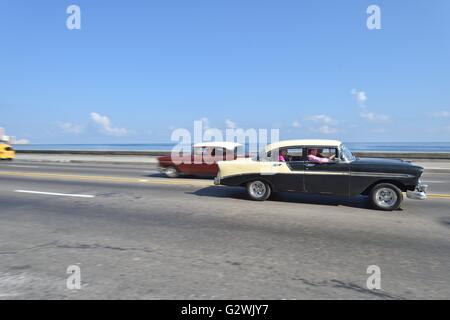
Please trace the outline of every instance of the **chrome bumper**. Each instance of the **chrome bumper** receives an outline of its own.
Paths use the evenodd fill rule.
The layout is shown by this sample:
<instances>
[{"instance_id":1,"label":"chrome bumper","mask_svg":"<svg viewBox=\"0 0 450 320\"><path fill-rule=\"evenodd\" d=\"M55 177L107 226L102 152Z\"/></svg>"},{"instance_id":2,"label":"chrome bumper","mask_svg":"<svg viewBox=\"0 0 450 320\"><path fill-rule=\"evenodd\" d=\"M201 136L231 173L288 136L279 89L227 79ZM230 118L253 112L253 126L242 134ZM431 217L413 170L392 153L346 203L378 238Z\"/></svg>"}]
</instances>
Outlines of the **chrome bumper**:
<instances>
[{"instance_id":1,"label":"chrome bumper","mask_svg":"<svg viewBox=\"0 0 450 320\"><path fill-rule=\"evenodd\" d=\"M427 198L427 194L426 194L428 187L428 185L419 184L414 191L407 191L407 196L409 199L420 200L426 200Z\"/></svg>"}]
</instances>

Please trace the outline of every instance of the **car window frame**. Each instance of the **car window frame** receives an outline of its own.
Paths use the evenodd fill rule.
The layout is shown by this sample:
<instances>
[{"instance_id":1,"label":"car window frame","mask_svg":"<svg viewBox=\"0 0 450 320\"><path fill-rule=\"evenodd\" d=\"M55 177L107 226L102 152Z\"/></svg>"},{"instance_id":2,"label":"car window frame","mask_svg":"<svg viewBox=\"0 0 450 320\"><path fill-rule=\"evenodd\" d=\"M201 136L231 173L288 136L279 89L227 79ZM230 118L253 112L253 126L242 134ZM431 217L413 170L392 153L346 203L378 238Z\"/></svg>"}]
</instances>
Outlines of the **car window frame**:
<instances>
[{"instance_id":1,"label":"car window frame","mask_svg":"<svg viewBox=\"0 0 450 320\"><path fill-rule=\"evenodd\" d=\"M305 162L309 163L313 163L318 164L315 162L311 162L313 161L308 160L308 154L310 149L335 149L336 151L336 156L334 160L329 160L331 161L327 163L337 163L344 160L341 160L340 157L340 146L309 146L304 149ZM327 164L325 163L324 163L322 164Z\"/></svg>"},{"instance_id":2,"label":"car window frame","mask_svg":"<svg viewBox=\"0 0 450 320\"><path fill-rule=\"evenodd\" d=\"M278 158L274 160L273 158L272 160L272 153L274 150L278 150L278 152L282 149L295 149L297 148L302 150L302 153L301 160L289 161L285 161L286 163L291 162L289 163L296 162L303 162L307 161L307 158L305 158L305 146L297 145L294 145L290 146L286 146L272 149L266 152L266 159L268 159L272 162L281 162L277 160L279 159ZM270 153L270 157L269 155Z\"/></svg>"}]
</instances>

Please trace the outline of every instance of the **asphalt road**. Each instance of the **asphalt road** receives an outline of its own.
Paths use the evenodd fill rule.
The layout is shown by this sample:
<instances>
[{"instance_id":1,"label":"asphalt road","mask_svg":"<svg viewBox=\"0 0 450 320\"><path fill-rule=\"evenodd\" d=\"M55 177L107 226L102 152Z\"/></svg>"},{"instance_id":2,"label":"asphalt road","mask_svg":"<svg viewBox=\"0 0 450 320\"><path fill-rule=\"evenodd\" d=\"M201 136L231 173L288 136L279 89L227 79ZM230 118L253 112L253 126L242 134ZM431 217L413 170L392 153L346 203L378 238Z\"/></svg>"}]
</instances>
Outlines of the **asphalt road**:
<instances>
[{"instance_id":1,"label":"asphalt road","mask_svg":"<svg viewBox=\"0 0 450 320\"><path fill-rule=\"evenodd\" d=\"M213 187L211 179L167 179L157 174L153 168L144 166L71 164L32 164L24 162L0 162L0 299L320 299L450 299L450 173L425 174L423 180L430 184L432 197L424 202L406 199L401 211L381 212L370 209L364 197L351 199L278 193L272 200L261 203L247 200L243 188ZM70 265L81 267L81 290L66 289L67 269ZM381 271L381 290L369 290L366 285L367 267L377 265Z\"/></svg>"}]
</instances>

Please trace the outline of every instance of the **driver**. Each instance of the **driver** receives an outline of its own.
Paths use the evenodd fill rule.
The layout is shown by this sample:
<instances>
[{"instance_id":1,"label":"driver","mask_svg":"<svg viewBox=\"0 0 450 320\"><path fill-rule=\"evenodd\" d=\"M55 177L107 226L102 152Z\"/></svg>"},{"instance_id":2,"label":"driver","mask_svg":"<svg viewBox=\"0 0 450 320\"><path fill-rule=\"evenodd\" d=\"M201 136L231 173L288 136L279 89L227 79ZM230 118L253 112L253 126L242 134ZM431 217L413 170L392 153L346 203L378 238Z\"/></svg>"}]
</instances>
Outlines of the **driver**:
<instances>
[{"instance_id":1,"label":"driver","mask_svg":"<svg viewBox=\"0 0 450 320\"><path fill-rule=\"evenodd\" d=\"M308 156L308 161L315 163L321 164L322 163L328 163L335 159L335 155L330 156L332 157L326 158L321 154L322 150L320 149L309 149Z\"/></svg>"}]
</instances>

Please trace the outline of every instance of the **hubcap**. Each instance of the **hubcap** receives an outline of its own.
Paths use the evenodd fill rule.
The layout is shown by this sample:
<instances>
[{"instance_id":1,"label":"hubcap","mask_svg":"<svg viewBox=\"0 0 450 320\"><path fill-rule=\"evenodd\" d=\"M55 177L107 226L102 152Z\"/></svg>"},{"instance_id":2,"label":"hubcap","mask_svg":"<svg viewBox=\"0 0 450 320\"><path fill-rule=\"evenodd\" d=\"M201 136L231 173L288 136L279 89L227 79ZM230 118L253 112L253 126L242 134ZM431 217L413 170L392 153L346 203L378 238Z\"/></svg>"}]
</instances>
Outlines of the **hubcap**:
<instances>
[{"instance_id":1,"label":"hubcap","mask_svg":"<svg viewBox=\"0 0 450 320\"><path fill-rule=\"evenodd\" d=\"M177 175L176 174L176 170L174 168L170 167L165 170L166 175L171 176Z\"/></svg>"},{"instance_id":2,"label":"hubcap","mask_svg":"<svg viewBox=\"0 0 450 320\"><path fill-rule=\"evenodd\" d=\"M263 182L259 181L254 181L250 186L250 192L252 196L256 198L260 198L264 196L266 194L267 188L266 190L266 186Z\"/></svg>"},{"instance_id":3,"label":"hubcap","mask_svg":"<svg viewBox=\"0 0 450 320\"><path fill-rule=\"evenodd\" d=\"M381 188L376 192L375 196L375 200L380 207L388 208L393 206L397 201L397 195L395 191L389 188Z\"/></svg>"}]
</instances>

